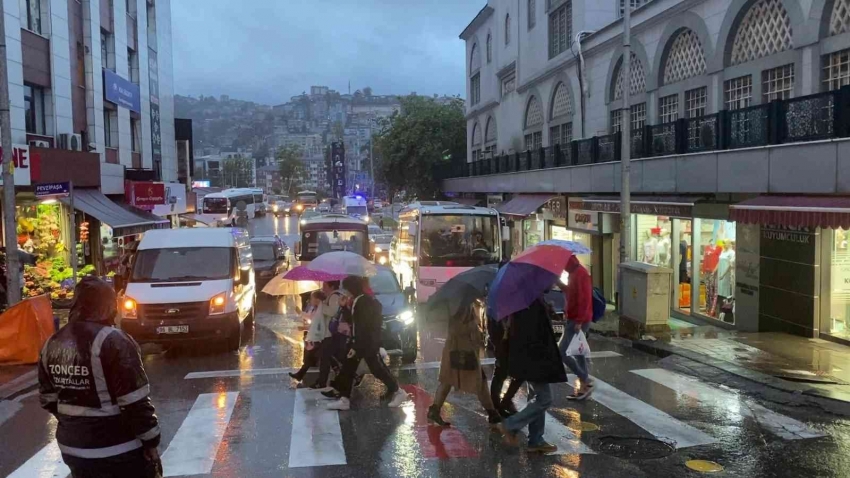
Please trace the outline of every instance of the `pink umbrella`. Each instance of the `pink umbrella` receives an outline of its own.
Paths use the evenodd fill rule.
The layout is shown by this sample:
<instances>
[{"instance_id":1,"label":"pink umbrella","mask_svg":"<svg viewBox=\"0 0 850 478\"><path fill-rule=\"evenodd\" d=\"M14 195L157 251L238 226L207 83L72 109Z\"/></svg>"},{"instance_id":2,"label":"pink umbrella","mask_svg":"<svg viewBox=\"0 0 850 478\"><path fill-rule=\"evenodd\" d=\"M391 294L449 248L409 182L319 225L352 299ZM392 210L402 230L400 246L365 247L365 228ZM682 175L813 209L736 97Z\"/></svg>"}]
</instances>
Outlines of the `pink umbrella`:
<instances>
[{"instance_id":1,"label":"pink umbrella","mask_svg":"<svg viewBox=\"0 0 850 478\"><path fill-rule=\"evenodd\" d=\"M332 281L339 281L348 276L344 275L332 274L321 271L317 271L309 269L305 266L298 266L285 273L282 277L285 279L297 281L315 281L319 282Z\"/></svg>"}]
</instances>

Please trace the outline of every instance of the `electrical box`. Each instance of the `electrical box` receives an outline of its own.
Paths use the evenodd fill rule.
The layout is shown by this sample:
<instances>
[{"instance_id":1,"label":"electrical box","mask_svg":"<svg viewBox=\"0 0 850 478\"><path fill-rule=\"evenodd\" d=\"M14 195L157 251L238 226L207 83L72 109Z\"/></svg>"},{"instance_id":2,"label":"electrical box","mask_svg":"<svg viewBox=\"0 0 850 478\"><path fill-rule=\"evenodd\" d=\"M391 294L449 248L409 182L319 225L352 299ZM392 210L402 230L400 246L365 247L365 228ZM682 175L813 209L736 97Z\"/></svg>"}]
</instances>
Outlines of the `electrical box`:
<instances>
[{"instance_id":1,"label":"electrical box","mask_svg":"<svg viewBox=\"0 0 850 478\"><path fill-rule=\"evenodd\" d=\"M670 316L671 284L674 270L641 262L629 262L620 265L621 273L621 278L623 282L622 315L648 327L657 325L666 326Z\"/></svg>"}]
</instances>

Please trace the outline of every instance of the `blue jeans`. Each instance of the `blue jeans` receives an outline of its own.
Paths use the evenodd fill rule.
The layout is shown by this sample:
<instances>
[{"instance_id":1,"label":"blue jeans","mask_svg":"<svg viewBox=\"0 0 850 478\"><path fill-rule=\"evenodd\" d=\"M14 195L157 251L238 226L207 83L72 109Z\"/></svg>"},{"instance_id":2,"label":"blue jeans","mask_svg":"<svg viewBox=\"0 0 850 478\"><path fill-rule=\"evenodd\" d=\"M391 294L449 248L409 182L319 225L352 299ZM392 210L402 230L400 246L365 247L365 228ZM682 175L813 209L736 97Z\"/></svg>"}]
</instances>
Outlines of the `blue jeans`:
<instances>
[{"instance_id":1,"label":"blue jeans","mask_svg":"<svg viewBox=\"0 0 850 478\"><path fill-rule=\"evenodd\" d=\"M583 384L587 382L590 372L588 363L585 356L567 356L566 351L573 337L577 334L574 321L568 320L566 324L564 333L559 344L559 348L564 364L580 379ZM581 329L587 337L591 322L587 322L582 325Z\"/></svg>"},{"instance_id":2,"label":"blue jeans","mask_svg":"<svg viewBox=\"0 0 850 478\"><path fill-rule=\"evenodd\" d=\"M543 440L543 436L545 428L546 411L552 405L552 396L551 387L550 383L531 382L527 382L531 390L529 396L534 396L529 401L526 407L517 413L504 420L504 425L507 430L513 433L517 432L528 425L528 442L529 446L534 446L540 444Z\"/></svg>"}]
</instances>

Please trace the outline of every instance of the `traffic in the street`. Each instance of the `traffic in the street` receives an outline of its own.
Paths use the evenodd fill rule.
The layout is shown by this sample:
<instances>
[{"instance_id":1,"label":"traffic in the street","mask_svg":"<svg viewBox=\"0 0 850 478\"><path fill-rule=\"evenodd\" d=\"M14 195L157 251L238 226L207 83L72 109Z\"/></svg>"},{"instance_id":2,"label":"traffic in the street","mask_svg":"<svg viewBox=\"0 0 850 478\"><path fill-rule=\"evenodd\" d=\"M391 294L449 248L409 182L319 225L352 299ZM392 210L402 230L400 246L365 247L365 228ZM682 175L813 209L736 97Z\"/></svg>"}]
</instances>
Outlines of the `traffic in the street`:
<instances>
[{"instance_id":1,"label":"traffic in the street","mask_svg":"<svg viewBox=\"0 0 850 478\"><path fill-rule=\"evenodd\" d=\"M719 476L842 476L847 468L850 424L838 415L826 415L814 404L784 403L766 392L746 392L698 378L692 363L662 359L633 349L623 342L590 335L593 393L585 400L575 400L572 386L579 380L573 374L551 387L551 403L545 413L546 455L512 445L494 425L474 394L449 393L435 420L432 407L445 379L441 364L444 348L453 341L450 321L414 319L415 349L384 358L403 398L397 409L388 407L387 386L368 373L350 394L350 408L332 409L320 389L311 387L320 369L311 367L300 382L290 377L301 367L305 349L300 296L275 296L259 293L251 322L244 322L238 348L210 340L176 343L143 343L142 358L161 432L160 449L163 476L214 476L243 477L286 476L393 477L397 476L626 477L688 476L722 466ZM12 397L0 415L0 475L14 477L64 477L69 475L55 438L57 421L39 406L39 393L35 390ZM270 215L249 221L250 243L274 248L276 237L291 251L301 239L299 217ZM374 294L385 304L404 300L404 293L388 268L371 282ZM478 350L484 380L492 380L496 358L480 343ZM528 386L522 385L513 400L513 408L521 410L531 398ZM148 336L121 324L121 328L143 342ZM137 262L154 245L143 240ZM232 229L208 229L207 238ZM145 299L139 292L134 298L141 308ZM382 343L384 350L406 346ZM388 303L379 296L396 293ZM513 320L526 320L517 312Z\"/></svg>"}]
</instances>

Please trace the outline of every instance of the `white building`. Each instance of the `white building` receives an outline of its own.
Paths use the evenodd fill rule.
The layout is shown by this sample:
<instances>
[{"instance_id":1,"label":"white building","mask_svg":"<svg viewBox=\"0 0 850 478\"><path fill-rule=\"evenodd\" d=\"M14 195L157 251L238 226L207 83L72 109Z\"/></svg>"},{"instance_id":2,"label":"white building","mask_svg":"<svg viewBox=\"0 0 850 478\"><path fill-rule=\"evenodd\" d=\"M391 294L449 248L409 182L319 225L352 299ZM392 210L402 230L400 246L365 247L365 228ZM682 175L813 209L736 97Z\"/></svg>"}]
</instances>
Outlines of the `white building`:
<instances>
[{"instance_id":1,"label":"white building","mask_svg":"<svg viewBox=\"0 0 850 478\"><path fill-rule=\"evenodd\" d=\"M170 0L20 0L4 2L8 70L10 90L12 141L16 144L29 144L52 151L42 152L42 159L62 156L53 149L74 149L95 152L99 155L102 191L108 194L124 193L124 168L157 170L160 179L167 182L177 180L173 98L171 17Z\"/></svg>"},{"instance_id":2,"label":"white building","mask_svg":"<svg viewBox=\"0 0 850 478\"><path fill-rule=\"evenodd\" d=\"M622 152L631 152L631 230L629 258L672 268L671 309L676 316L748 331L783 331L850 344L850 280L846 279L850 208L850 0L632 0L631 72L625 78L622 8L626 0L489 0L460 36L465 42L467 98L467 159L443 184L447 193L505 201L498 207L513 225L512 246L515 252L549 237L585 242L594 252L586 259L595 283L613 300L617 279ZM620 135L627 125L633 140L624 147ZM630 105L624 106L624 92L629 91Z\"/></svg>"}]
</instances>

